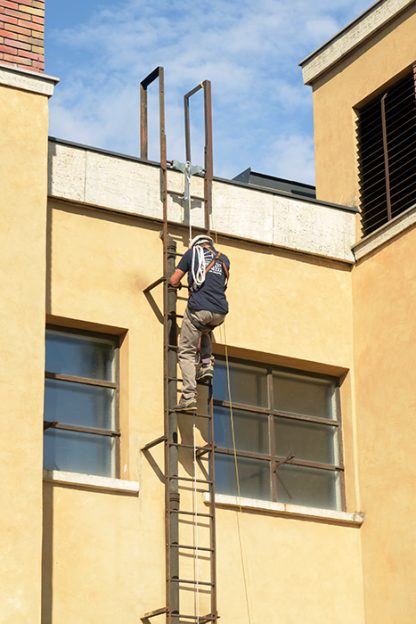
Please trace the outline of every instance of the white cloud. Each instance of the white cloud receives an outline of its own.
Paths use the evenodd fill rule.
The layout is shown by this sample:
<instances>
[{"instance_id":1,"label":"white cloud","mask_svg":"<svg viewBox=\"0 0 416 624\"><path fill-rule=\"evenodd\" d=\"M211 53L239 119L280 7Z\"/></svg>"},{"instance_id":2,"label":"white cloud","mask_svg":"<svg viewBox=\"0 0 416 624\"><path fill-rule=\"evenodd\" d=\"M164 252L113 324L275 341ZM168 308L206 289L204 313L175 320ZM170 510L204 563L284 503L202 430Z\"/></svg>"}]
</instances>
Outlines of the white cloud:
<instances>
[{"instance_id":1,"label":"white cloud","mask_svg":"<svg viewBox=\"0 0 416 624\"><path fill-rule=\"evenodd\" d=\"M284 135L272 142L268 151L268 156L263 162L263 166L262 171L279 177L286 178L312 184L314 184L315 175L314 170L314 147L312 137L302 134L291 134L289 135Z\"/></svg>"},{"instance_id":2,"label":"white cloud","mask_svg":"<svg viewBox=\"0 0 416 624\"><path fill-rule=\"evenodd\" d=\"M51 103L51 134L65 138L127 153L138 153L138 82L157 65L165 66L168 158L183 158L183 94L203 79L211 79L213 86L215 170L218 175L230 175L251 165L257 171L265 162L265 150L272 150L278 168L268 173L295 178L304 170L308 180L312 179L311 150L310 93L302 83L298 61L331 36L367 4L364 0L260 0L254 5L250 0L151 0L127 0L121 3L114 2L96 11L91 20L76 27L53 31L49 34L55 53L66 57L65 75ZM192 114L197 161L201 162L203 138L201 99L194 100ZM150 157L157 158L157 136L152 132ZM290 156L281 164L277 149L285 149Z\"/></svg>"}]
</instances>

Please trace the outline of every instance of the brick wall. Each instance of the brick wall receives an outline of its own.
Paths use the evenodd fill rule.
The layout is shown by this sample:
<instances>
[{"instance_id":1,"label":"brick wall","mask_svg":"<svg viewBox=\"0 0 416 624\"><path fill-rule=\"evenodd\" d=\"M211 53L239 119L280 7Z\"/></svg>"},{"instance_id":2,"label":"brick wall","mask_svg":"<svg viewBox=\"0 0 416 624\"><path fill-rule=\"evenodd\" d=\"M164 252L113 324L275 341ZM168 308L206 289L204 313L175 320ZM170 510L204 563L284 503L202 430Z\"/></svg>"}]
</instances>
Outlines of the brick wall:
<instances>
[{"instance_id":1,"label":"brick wall","mask_svg":"<svg viewBox=\"0 0 416 624\"><path fill-rule=\"evenodd\" d=\"M45 0L0 0L0 63L8 64L25 69L40 72L44 70L44 24Z\"/></svg>"}]
</instances>

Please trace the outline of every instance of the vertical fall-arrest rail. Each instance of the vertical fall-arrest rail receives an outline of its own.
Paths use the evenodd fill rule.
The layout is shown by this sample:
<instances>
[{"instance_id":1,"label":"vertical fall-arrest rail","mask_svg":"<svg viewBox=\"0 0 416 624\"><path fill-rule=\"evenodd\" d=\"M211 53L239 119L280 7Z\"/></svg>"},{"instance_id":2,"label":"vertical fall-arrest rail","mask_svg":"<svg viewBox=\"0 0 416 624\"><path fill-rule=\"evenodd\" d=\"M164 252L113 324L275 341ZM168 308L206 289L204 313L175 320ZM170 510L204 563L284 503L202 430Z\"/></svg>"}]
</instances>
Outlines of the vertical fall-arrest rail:
<instances>
[{"instance_id":1,"label":"vertical fall-arrest rail","mask_svg":"<svg viewBox=\"0 0 416 624\"><path fill-rule=\"evenodd\" d=\"M170 231L173 226L168 220L168 168L172 168L172 162L167 161L166 144L164 91L164 68L158 67L140 83L140 126L141 159L148 159L148 147L147 89L157 78L159 85L159 105L161 192L163 211L163 276L144 289L145 295L158 285L163 284L164 365L164 434L142 447L145 452L159 444L164 443L165 517L166 547L166 605L143 615L142 622L166 615L166 624L202 624L218 621L216 573L214 433L212 382L198 385L198 409L196 414L178 412L174 409L178 401L178 389L182 381L178 374L177 347L177 319L184 316L176 312L178 303L184 304L186 299L177 295L177 290L169 285L168 280L175 267L177 258L176 243ZM211 88L210 81L204 81L184 96L186 159L189 166L191 161L191 143L189 101L192 95L203 89L205 126L204 201L204 233L210 233L210 215L212 211L212 190L213 168Z\"/></svg>"}]
</instances>

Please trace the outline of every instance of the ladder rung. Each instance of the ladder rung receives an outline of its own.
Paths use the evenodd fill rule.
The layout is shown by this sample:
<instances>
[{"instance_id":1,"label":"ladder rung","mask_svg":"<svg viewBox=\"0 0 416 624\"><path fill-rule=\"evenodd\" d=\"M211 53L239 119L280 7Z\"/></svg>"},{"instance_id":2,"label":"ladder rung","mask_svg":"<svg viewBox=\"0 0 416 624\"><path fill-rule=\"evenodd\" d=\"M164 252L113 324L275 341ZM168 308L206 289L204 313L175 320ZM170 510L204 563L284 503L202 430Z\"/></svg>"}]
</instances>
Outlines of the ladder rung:
<instances>
[{"instance_id":1,"label":"ladder rung","mask_svg":"<svg viewBox=\"0 0 416 624\"><path fill-rule=\"evenodd\" d=\"M184 410L176 409L172 409L168 411L171 413L184 413L190 415L195 416L199 418L205 418L210 419L211 417L211 415L202 414L196 413L198 412Z\"/></svg>"},{"instance_id":2,"label":"ladder rung","mask_svg":"<svg viewBox=\"0 0 416 624\"><path fill-rule=\"evenodd\" d=\"M178 623L182 620L196 621L202 624L209 622L216 622L220 617L217 613L216 615L208 614L203 616L193 615L189 615L174 613L171 612L170 614ZM169 613L168 607L164 607L144 614L142 621L149 619L156 616Z\"/></svg>"},{"instance_id":3,"label":"ladder rung","mask_svg":"<svg viewBox=\"0 0 416 624\"><path fill-rule=\"evenodd\" d=\"M209 379L203 380L197 380L197 384L199 385L208 386L206 385L211 385L212 381L212 380L208 378ZM179 383L183 383L183 379L182 378L174 377L169 377L167 378L168 382L173 381L175 381Z\"/></svg>"},{"instance_id":4,"label":"ladder rung","mask_svg":"<svg viewBox=\"0 0 416 624\"><path fill-rule=\"evenodd\" d=\"M175 544L168 545L172 548L186 549L191 550L195 550L214 553L214 549L206 547L199 547L187 545Z\"/></svg>"},{"instance_id":5,"label":"ladder rung","mask_svg":"<svg viewBox=\"0 0 416 624\"><path fill-rule=\"evenodd\" d=\"M205 518L213 518L213 514L203 513L193 512L173 509L168 512L170 513L174 513L191 516L195 516Z\"/></svg>"},{"instance_id":6,"label":"ladder rung","mask_svg":"<svg viewBox=\"0 0 416 624\"><path fill-rule=\"evenodd\" d=\"M169 479L181 480L189 482L206 484L207 485L212 485L214 481L210 480L194 479L191 477L185 477L174 475L166 477Z\"/></svg>"},{"instance_id":7,"label":"ladder rung","mask_svg":"<svg viewBox=\"0 0 416 624\"><path fill-rule=\"evenodd\" d=\"M195 449L194 445L190 444L180 443L170 442L169 445L172 446L176 446L180 448ZM201 454L207 452L211 451L211 447L209 446L203 446L201 447L196 447L196 453L201 452ZM216 446L214 446L215 450Z\"/></svg>"},{"instance_id":8,"label":"ladder rung","mask_svg":"<svg viewBox=\"0 0 416 624\"><path fill-rule=\"evenodd\" d=\"M179 346L175 345L168 344L167 347L169 349L176 350L179 348L177 347Z\"/></svg>"},{"instance_id":9,"label":"ladder rung","mask_svg":"<svg viewBox=\"0 0 416 624\"><path fill-rule=\"evenodd\" d=\"M166 316L171 317L180 318L184 318L184 315L176 313L177 312L173 311L167 314L169 315Z\"/></svg>"},{"instance_id":10,"label":"ladder rung","mask_svg":"<svg viewBox=\"0 0 416 624\"><path fill-rule=\"evenodd\" d=\"M185 620L190 621L190 622L194 621L200 624L205 624L209 622L217 622L220 616L216 615L208 614L203 616L193 615L176 614L172 614L172 618L177 619L177 623L180 624Z\"/></svg>"},{"instance_id":11,"label":"ladder rung","mask_svg":"<svg viewBox=\"0 0 416 624\"><path fill-rule=\"evenodd\" d=\"M183 583L187 584L200 585L206 586L215 587L215 584L211 582L205 581L199 581L195 580L183 579L170 578L169 581L181 584Z\"/></svg>"}]
</instances>

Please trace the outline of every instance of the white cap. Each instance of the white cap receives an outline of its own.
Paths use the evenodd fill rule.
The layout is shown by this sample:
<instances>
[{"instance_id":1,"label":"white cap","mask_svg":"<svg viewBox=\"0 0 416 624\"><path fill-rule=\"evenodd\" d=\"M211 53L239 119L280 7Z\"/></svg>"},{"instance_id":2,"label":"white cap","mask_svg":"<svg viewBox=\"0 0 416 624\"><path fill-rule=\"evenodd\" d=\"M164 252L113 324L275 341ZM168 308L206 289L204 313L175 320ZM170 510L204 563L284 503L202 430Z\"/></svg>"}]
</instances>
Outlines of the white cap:
<instances>
[{"instance_id":1,"label":"white cap","mask_svg":"<svg viewBox=\"0 0 416 624\"><path fill-rule=\"evenodd\" d=\"M206 243L208 243L213 244L213 240L209 235L203 234L199 234L192 239L189 244L189 249L190 249L195 245Z\"/></svg>"}]
</instances>

